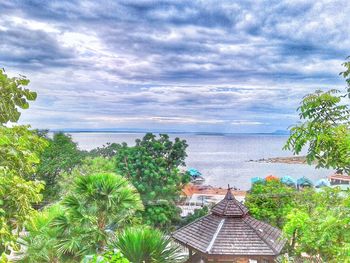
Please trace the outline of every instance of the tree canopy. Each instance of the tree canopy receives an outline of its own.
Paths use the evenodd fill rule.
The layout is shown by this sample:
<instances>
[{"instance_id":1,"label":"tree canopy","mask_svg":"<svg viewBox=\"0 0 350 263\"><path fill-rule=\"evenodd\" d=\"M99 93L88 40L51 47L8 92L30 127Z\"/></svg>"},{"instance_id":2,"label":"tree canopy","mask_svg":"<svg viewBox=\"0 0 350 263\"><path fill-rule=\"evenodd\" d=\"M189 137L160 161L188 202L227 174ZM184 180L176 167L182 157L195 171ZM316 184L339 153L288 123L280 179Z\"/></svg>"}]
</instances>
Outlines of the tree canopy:
<instances>
[{"instance_id":1,"label":"tree canopy","mask_svg":"<svg viewBox=\"0 0 350 263\"><path fill-rule=\"evenodd\" d=\"M283 227L286 219L286 216L290 211L293 207L293 201L295 192L296 194L296 189L287 186L276 180L271 180L263 183L255 183L246 197L245 204L249 209L252 216L260 220L267 221L272 225L281 228Z\"/></svg>"},{"instance_id":2,"label":"tree canopy","mask_svg":"<svg viewBox=\"0 0 350 263\"><path fill-rule=\"evenodd\" d=\"M189 182L189 177L187 173L180 172L179 167L185 165L186 151L187 146L186 141L177 138L173 141L170 140L168 135L162 134L157 138L152 134L146 134L142 140L136 140L136 145L131 147L124 144L119 150L116 156L116 163L118 172L130 180L140 193L145 209L143 213L144 222L150 225L162 228L167 228L171 227L172 223L180 220L180 210L176 207L175 202L179 197L183 184Z\"/></svg>"},{"instance_id":3,"label":"tree canopy","mask_svg":"<svg viewBox=\"0 0 350 263\"><path fill-rule=\"evenodd\" d=\"M346 79L348 86L345 93L334 89L327 91L323 91L319 90L304 97L298 110L300 119L304 121L294 126L290 129L290 136L283 148L293 151L294 154L299 154L305 146L308 148L306 156L308 163L317 162L317 167L332 168L336 169L340 173L350 173L350 111L348 98L350 98L350 62L343 63L347 70L341 73Z\"/></svg>"},{"instance_id":4,"label":"tree canopy","mask_svg":"<svg viewBox=\"0 0 350 263\"><path fill-rule=\"evenodd\" d=\"M9 121L16 122L19 118L20 114L16 106L24 109L28 108L27 100L33 100L37 97L35 93L23 88L30 82L23 77L19 78L10 78L0 69L0 242L0 254L4 259L10 248L17 249L17 239L19 234L22 230L25 221L29 219L35 212L31 204L40 202L43 199L40 193L45 186L39 181L28 181L35 173L39 161L39 157L46 145L46 140L40 137L34 132L29 130L29 126L14 126L10 128L3 125Z\"/></svg>"},{"instance_id":5,"label":"tree canopy","mask_svg":"<svg viewBox=\"0 0 350 263\"><path fill-rule=\"evenodd\" d=\"M257 218L283 229L284 235L289 241L286 247L289 256L300 257L304 252L313 260L319 262L346 262L350 252L350 230L348 226L350 222L349 206L350 202L350 192L343 192L339 189L326 187L316 191L312 188L305 188L300 191L293 187L284 186L277 181L271 181L263 183L256 183L248 194L245 203L252 215Z\"/></svg>"},{"instance_id":6,"label":"tree canopy","mask_svg":"<svg viewBox=\"0 0 350 263\"><path fill-rule=\"evenodd\" d=\"M349 210L350 200L350 196L349 192L341 192L339 189L325 188L321 191L312 193L312 204L308 205L306 199L302 202L298 204L288 213L286 223L283 229L286 235L291 241L292 253L299 256L303 253L310 255L312 259L327 262L347 262L350 254L350 232L349 228L350 220L350 214Z\"/></svg>"},{"instance_id":7,"label":"tree canopy","mask_svg":"<svg viewBox=\"0 0 350 263\"><path fill-rule=\"evenodd\" d=\"M37 169L35 178L44 181L46 185L44 195L49 198L55 199L60 191L58 181L61 173L66 172L70 172L77 165L81 163L85 155L85 153L79 150L76 143L72 141L71 136L60 132L54 134L52 139L46 136L49 143L47 148L44 150L40 156L40 163Z\"/></svg>"},{"instance_id":8,"label":"tree canopy","mask_svg":"<svg viewBox=\"0 0 350 263\"><path fill-rule=\"evenodd\" d=\"M58 241L57 250L60 255L72 255L76 258L80 258L82 255L93 254L96 252L103 252L113 232L130 222L135 212L143 209L142 203L139 195L134 187L124 178L115 174L109 173L102 173L98 174L83 175L76 178L73 189L61 202L65 213L53 220L52 226L58 228L60 233L57 237Z\"/></svg>"},{"instance_id":9,"label":"tree canopy","mask_svg":"<svg viewBox=\"0 0 350 263\"><path fill-rule=\"evenodd\" d=\"M25 76L15 77L11 78L6 75L4 69L0 69L0 123L15 122L19 120L21 114L18 108L25 109L29 108L29 105L28 101L34 101L37 96L36 92L30 91L29 89L23 88L29 84L29 80Z\"/></svg>"}]
</instances>

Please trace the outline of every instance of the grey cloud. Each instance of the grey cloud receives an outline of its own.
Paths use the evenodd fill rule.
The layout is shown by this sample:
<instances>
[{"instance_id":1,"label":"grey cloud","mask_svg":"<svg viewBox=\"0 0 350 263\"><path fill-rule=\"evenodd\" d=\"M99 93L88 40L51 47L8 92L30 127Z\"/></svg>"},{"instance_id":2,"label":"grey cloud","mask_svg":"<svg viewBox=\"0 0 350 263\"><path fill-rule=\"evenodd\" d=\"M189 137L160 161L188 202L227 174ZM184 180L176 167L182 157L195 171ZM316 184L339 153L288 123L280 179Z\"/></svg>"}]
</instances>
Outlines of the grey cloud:
<instances>
[{"instance_id":1,"label":"grey cloud","mask_svg":"<svg viewBox=\"0 0 350 263\"><path fill-rule=\"evenodd\" d=\"M0 13L10 22L0 23L0 63L32 78L39 94L39 99L32 109L40 112L52 104L59 125L74 123L87 126L96 125L85 118L94 114L101 120L101 125L109 125L102 118L112 119L120 116L134 121L133 125L137 125L136 116L163 117L163 125L170 125L169 121L165 123L166 116L175 122L178 115L194 120L208 118L243 125L250 123L270 124L266 129L273 129L282 125L288 126L293 119L298 102L304 94L317 88L344 85L337 73L341 70L340 64L347 55L350 41L349 15L350 5L346 0L324 1L223 1L217 2L195 1L10 1L0 3ZM83 122L79 123L67 117L68 113L76 113ZM21 19L29 23L16 24L10 19ZM35 22L50 26L50 30L39 25L29 26ZM182 123L184 129L193 129L192 125ZM239 118L243 113L246 118ZM164 112L162 116L155 113Z\"/></svg>"}]
</instances>

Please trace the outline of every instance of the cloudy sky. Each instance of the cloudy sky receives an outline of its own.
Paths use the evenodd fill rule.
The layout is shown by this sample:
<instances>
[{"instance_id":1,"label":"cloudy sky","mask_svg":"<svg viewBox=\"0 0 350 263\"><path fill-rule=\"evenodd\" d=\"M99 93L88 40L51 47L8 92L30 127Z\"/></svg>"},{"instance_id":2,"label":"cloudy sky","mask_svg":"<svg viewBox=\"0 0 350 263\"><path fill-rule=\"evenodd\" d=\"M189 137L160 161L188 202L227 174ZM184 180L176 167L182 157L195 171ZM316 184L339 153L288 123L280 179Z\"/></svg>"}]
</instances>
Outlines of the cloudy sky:
<instances>
[{"instance_id":1,"label":"cloudy sky","mask_svg":"<svg viewBox=\"0 0 350 263\"><path fill-rule=\"evenodd\" d=\"M31 80L30 88L38 92L38 98L22 116L22 123L28 123L37 128L61 129L66 128L122 128L179 131L234 132L272 132L279 129L283 130L297 121L296 107L304 95L317 89L342 88L346 85L338 74L342 69L341 64L350 53L350 4L348 0L309 1L305 0L275 1L242 0L236 1L135 1L13 1L0 1L0 64L10 75L23 74Z\"/></svg>"}]
</instances>

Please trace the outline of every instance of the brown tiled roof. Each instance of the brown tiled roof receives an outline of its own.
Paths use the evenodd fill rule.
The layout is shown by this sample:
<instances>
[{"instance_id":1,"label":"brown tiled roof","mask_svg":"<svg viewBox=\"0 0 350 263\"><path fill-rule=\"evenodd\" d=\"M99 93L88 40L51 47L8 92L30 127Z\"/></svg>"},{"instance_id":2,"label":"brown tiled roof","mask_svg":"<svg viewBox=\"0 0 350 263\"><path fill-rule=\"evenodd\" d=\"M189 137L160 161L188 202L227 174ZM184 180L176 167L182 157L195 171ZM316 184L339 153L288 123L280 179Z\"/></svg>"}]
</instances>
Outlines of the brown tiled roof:
<instances>
[{"instance_id":1,"label":"brown tiled roof","mask_svg":"<svg viewBox=\"0 0 350 263\"><path fill-rule=\"evenodd\" d=\"M248 209L242 204L235 199L229 189L225 198L212 209L210 214L199 219L186 226L181 228L172 234L173 238L184 245L192 248L200 252L210 255L251 255L258 256L260 255L269 256L279 255L286 241L281 238L281 232L280 230L265 223L252 218L248 213Z\"/></svg>"},{"instance_id":2,"label":"brown tiled roof","mask_svg":"<svg viewBox=\"0 0 350 263\"><path fill-rule=\"evenodd\" d=\"M214 206L211 211L213 214L221 216L237 217L241 217L247 214L248 213L248 209L241 203L235 199L231 191L229 189L226 194L225 198Z\"/></svg>"}]
</instances>

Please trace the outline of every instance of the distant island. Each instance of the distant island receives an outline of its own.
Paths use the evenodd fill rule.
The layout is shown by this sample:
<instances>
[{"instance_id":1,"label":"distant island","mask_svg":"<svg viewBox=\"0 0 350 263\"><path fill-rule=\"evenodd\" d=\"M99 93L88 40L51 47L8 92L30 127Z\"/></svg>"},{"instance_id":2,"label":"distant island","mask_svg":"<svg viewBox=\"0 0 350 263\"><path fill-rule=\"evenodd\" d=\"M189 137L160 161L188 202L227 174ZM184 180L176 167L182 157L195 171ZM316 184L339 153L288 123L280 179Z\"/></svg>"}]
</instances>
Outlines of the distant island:
<instances>
[{"instance_id":1,"label":"distant island","mask_svg":"<svg viewBox=\"0 0 350 263\"><path fill-rule=\"evenodd\" d=\"M246 135L289 135L289 131L285 130L278 130L271 132L263 132L241 133L220 132L208 131L209 132L203 131L192 131L170 130L156 130L131 128L109 128L93 129L85 128L87 129L81 128L65 128L63 129L51 129L48 131L54 133L58 132L69 133L140 133L144 134L144 133L167 134L186 134L215 136Z\"/></svg>"},{"instance_id":2,"label":"distant island","mask_svg":"<svg viewBox=\"0 0 350 263\"><path fill-rule=\"evenodd\" d=\"M250 160L247 162L255 162L272 163L276 163L295 164L307 164L307 161L305 156L293 156L289 157L282 157L264 158L256 160Z\"/></svg>"}]
</instances>

